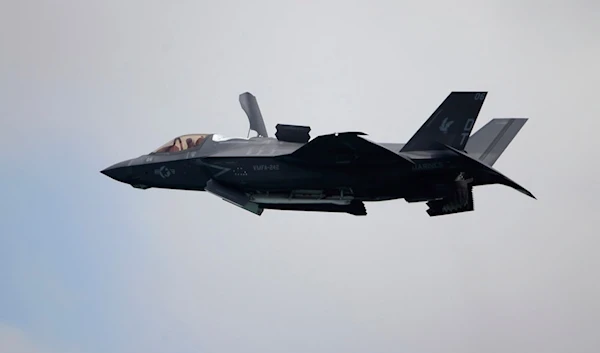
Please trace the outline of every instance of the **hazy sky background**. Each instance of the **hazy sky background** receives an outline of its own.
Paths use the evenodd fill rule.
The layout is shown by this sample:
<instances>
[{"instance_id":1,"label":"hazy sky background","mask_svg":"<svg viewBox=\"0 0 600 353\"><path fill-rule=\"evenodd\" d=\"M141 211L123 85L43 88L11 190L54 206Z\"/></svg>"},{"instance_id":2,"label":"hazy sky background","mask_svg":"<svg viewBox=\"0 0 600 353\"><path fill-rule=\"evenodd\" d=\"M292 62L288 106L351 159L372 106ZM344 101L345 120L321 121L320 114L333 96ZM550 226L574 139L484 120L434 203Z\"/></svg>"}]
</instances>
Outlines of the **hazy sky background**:
<instances>
[{"instance_id":1,"label":"hazy sky background","mask_svg":"<svg viewBox=\"0 0 600 353\"><path fill-rule=\"evenodd\" d=\"M429 1L95 1L8 1L0 3L0 166L0 352L23 353L250 352L599 352L600 310L598 208L599 189L597 149L600 109L597 103L600 80L600 5L595 1ZM148 153L175 136L188 133L217 133L244 137L249 126L237 98L245 90L256 94L271 135L276 123L307 124L313 128L312 136L339 131L360 130L381 142L406 142L451 90L489 90L476 130L492 118L518 116L531 118L494 167L534 192L538 202L502 185L480 188L475 191L476 212L429 219L425 205L397 201L367 204L368 216L267 211L259 218L205 193L134 189L103 176L98 171L116 162Z\"/></svg>"}]
</instances>

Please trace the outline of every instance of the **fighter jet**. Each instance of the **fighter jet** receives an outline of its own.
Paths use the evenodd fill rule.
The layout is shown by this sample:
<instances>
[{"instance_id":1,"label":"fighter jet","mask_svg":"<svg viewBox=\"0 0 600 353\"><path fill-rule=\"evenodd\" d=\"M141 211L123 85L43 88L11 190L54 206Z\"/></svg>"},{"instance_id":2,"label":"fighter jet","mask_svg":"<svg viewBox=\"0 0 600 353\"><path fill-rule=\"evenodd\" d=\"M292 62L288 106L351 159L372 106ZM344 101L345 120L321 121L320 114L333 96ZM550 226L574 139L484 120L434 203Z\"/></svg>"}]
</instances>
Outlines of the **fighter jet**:
<instances>
[{"instance_id":1,"label":"fighter jet","mask_svg":"<svg viewBox=\"0 0 600 353\"><path fill-rule=\"evenodd\" d=\"M248 92L239 95L239 101L249 120L248 137L229 138L222 135L209 133L191 134L176 137L152 152L111 166L101 171L105 175L139 189L155 188L204 191L243 209L260 216L265 209L303 211L338 212L359 216L367 214L364 202L403 199L409 203L422 202L429 206L426 211L429 216L446 215L474 211L473 187L494 184L505 185L535 199L530 192L492 167L526 122L527 118L494 119L470 136L488 92L451 92L414 135L405 143L379 143L368 140L363 132L343 132L323 135L310 139L310 126L277 124L275 137L269 136L255 96ZM249 137L252 130L257 135Z\"/></svg>"}]
</instances>

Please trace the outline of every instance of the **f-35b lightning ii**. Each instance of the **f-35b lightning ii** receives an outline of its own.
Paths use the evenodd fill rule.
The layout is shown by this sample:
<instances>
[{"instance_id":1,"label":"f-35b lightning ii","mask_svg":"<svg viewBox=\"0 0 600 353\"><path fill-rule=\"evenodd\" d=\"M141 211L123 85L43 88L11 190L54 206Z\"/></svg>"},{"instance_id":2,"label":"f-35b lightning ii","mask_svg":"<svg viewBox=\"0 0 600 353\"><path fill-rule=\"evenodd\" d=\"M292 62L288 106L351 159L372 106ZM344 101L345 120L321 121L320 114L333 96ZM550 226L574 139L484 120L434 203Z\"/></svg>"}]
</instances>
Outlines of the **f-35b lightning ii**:
<instances>
[{"instance_id":1,"label":"f-35b lightning ii","mask_svg":"<svg viewBox=\"0 0 600 353\"><path fill-rule=\"evenodd\" d=\"M277 124L275 138L269 137L256 98L247 92L239 96L240 103L249 120L250 127L258 136L243 138L229 138L216 134L193 134L177 137L149 154L118 163L101 171L105 175L139 189L157 188L204 191L260 216L265 209L332 212L342 212L354 215L367 215L364 202L403 199L410 203L426 202L430 216L460 213L474 210L473 186L501 184L511 187L533 198L531 193L492 167L526 122L526 118L494 119L471 136L471 132L488 92L451 92L441 104L407 143L377 143L367 140L362 132L344 132L318 136L311 140L309 126Z\"/></svg>"}]
</instances>

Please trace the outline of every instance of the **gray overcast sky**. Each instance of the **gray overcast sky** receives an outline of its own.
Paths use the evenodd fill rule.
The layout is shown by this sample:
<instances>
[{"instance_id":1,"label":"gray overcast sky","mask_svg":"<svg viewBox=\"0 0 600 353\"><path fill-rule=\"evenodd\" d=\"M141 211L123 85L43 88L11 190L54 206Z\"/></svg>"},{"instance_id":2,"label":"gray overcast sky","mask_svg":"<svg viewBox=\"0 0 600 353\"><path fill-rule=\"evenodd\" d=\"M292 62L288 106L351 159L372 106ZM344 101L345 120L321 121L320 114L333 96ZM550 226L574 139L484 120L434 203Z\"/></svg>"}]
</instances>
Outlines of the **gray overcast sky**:
<instances>
[{"instance_id":1,"label":"gray overcast sky","mask_svg":"<svg viewBox=\"0 0 600 353\"><path fill-rule=\"evenodd\" d=\"M0 183L0 351L17 353L176 352L597 352L600 348L599 237L596 229L599 197L597 146L600 110L595 102L600 78L600 7L596 1L429 1L216 1L20 1L4 1L0 6L0 133L2 144ZM451 90L489 90L476 129L494 117L528 116L530 120L494 167L534 192L538 202L500 185L480 188L475 191L476 212L430 219L423 205L398 201L368 204L369 217L271 211L258 218L204 193L154 190L141 191L113 181L98 173L107 165L151 151L175 136L187 133L217 133L244 137L249 126L237 100L240 93L251 90L257 97L271 134L276 123L308 124L315 135L340 131L363 131L379 142L405 142Z\"/></svg>"}]
</instances>

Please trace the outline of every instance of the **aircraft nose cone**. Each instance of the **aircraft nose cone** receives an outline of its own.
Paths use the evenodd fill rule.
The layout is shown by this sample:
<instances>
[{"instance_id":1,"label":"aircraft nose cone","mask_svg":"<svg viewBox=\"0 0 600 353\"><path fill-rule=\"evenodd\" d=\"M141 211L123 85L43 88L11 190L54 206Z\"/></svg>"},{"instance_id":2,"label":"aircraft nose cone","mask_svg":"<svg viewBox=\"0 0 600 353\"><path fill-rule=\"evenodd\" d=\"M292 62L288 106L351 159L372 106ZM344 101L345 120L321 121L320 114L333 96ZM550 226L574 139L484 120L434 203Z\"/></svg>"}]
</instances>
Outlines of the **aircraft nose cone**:
<instances>
[{"instance_id":1,"label":"aircraft nose cone","mask_svg":"<svg viewBox=\"0 0 600 353\"><path fill-rule=\"evenodd\" d=\"M130 180L132 175L132 168L128 166L128 161L124 161L113 165L102 170L101 169L101 173L113 179L127 184Z\"/></svg>"}]
</instances>

